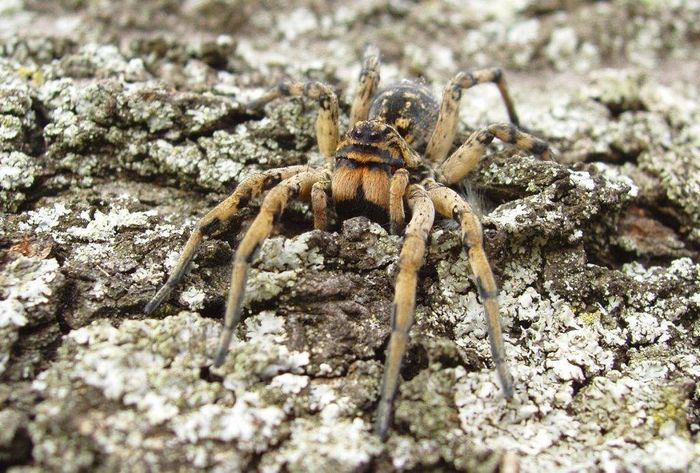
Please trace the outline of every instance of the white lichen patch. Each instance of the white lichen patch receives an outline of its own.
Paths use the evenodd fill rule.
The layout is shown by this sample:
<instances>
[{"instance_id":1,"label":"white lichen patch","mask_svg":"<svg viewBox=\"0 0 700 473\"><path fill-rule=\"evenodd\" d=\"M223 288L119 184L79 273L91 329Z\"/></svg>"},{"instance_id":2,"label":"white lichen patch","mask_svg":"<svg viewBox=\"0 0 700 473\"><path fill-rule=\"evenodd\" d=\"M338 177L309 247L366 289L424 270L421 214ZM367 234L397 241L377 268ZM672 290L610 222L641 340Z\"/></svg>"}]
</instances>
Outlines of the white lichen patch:
<instances>
[{"instance_id":1,"label":"white lichen patch","mask_svg":"<svg viewBox=\"0 0 700 473\"><path fill-rule=\"evenodd\" d=\"M309 248L308 241L312 236L309 232L291 239L281 237L271 238L264 241L259 252L254 261L254 268L250 271L244 300L244 304L255 302L273 300L284 291L293 287L298 279L300 272L305 271L307 267L321 268L324 262L324 258L319 249L315 247Z\"/></svg>"},{"instance_id":2,"label":"white lichen patch","mask_svg":"<svg viewBox=\"0 0 700 473\"><path fill-rule=\"evenodd\" d=\"M569 177L574 184L580 187L585 190L590 191L594 190L596 186L594 182L589 173L583 172L572 171L569 176Z\"/></svg>"},{"instance_id":3,"label":"white lichen patch","mask_svg":"<svg viewBox=\"0 0 700 473\"><path fill-rule=\"evenodd\" d=\"M278 389L285 394L297 394L303 390L309 383L309 377L305 376L295 375L291 373L284 373L273 378L270 384L272 388Z\"/></svg>"},{"instance_id":4,"label":"white lichen patch","mask_svg":"<svg viewBox=\"0 0 700 473\"><path fill-rule=\"evenodd\" d=\"M81 427L73 435L83 436L120 458L123 465L135 460L132 449L138 446L140 451L161 452L164 447L172 455L179 456L186 445L206 445L209 440L221 440L221 453L230 450L233 443L238 455L265 450L268 444L279 441L280 425L286 416L280 407L266 404L255 392L239 392L235 398L219 383L208 382L200 378L199 373L215 346L220 324L183 311L178 315L160 320L126 321L117 329L107 321L99 321L68 334L70 350L62 350L56 363L34 381L34 388L50 398L37 407L35 454L43 463L52 464L57 444L61 449L72 448L69 439L52 437L40 432L38 425L62 423L67 403L71 405L70 421ZM105 410L94 410L87 399L81 401L81 393L90 388L90 400L103 395ZM229 457L209 450L213 464L231 461ZM137 445L131 445L132 435L138 435ZM69 378L62 376L69 365L71 374ZM287 380L282 386L301 385ZM237 360L242 361L243 354L239 352Z\"/></svg>"},{"instance_id":5,"label":"white lichen patch","mask_svg":"<svg viewBox=\"0 0 700 473\"><path fill-rule=\"evenodd\" d=\"M41 207L36 210L30 211L26 213L27 219L19 224L20 231L32 231L41 234L45 234L50 232L58 226L62 217L70 214L71 212L64 204L59 202L50 207Z\"/></svg>"},{"instance_id":6,"label":"white lichen patch","mask_svg":"<svg viewBox=\"0 0 700 473\"><path fill-rule=\"evenodd\" d=\"M261 271L253 268L249 273L243 304L247 305L253 302L257 302L273 300L285 290L293 287L297 280L298 271L290 270L279 272Z\"/></svg>"},{"instance_id":7,"label":"white lichen patch","mask_svg":"<svg viewBox=\"0 0 700 473\"><path fill-rule=\"evenodd\" d=\"M298 269L303 266L310 267L318 269L322 267L324 262L324 258L317 247L309 248L308 242L312 235L308 232L299 236L289 239L282 237L271 238L266 240L261 247L259 255L256 259L258 268L267 271L275 271L291 269Z\"/></svg>"},{"instance_id":8,"label":"white lichen patch","mask_svg":"<svg viewBox=\"0 0 700 473\"><path fill-rule=\"evenodd\" d=\"M527 324L517 342L506 346L516 384L515 402L505 404L494 372L489 369L473 372L460 371L455 388L455 400L463 430L483 448L511 449L520 452L522 469L552 468L556 471L594 469L595 465L606 464L615 469L630 465L654 471L675 471L700 462L700 450L688 439L686 386L695 375L695 356L668 355L670 339L686 331L680 323L680 312L692 304L692 297L679 294L666 298L640 296L642 300L625 302L613 296L595 312L580 313L556 296L547 297L528 285L536 281L542 257L534 250L527 259L517 258L518 264L505 268L503 291L499 299L506 326L510 317ZM685 257L675 261L667 268L645 268L636 263L623 266L623 271L639 283L651 287L665 280L696 284L700 281L700 268ZM455 325L456 342L489 358L489 347L478 327L483 319L475 299L465 305L459 298L454 309L461 314ZM617 352L630 342L650 347L616 370ZM677 458L664 460L660 452L670 444L684 449L684 454ZM621 326L610 326L608 314L617 314L626 322ZM576 383L589 383L577 396ZM580 449L581 441L589 446L585 449Z\"/></svg>"},{"instance_id":9,"label":"white lichen patch","mask_svg":"<svg viewBox=\"0 0 700 473\"><path fill-rule=\"evenodd\" d=\"M174 145L167 141L162 139L156 141L149 146L149 155L160 169L161 172L188 175L196 175L202 158L201 152L196 145L192 144L178 145Z\"/></svg>"},{"instance_id":10,"label":"white lichen patch","mask_svg":"<svg viewBox=\"0 0 700 473\"><path fill-rule=\"evenodd\" d=\"M639 188L631 178L620 173L619 169L603 163L594 163L593 165L597 171L601 173L606 178L606 187L612 188L616 191L623 191L627 189L627 198L636 198L639 194Z\"/></svg>"},{"instance_id":11,"label":"white lichen patch","mask_svg":"<svg viewBox=\"0 0 700 473\"><path fill-rule=\"evenodd\" d=\"M39 169L31 157L21 152L17 151L8 152L0 151L0 208L4 211L15 211L19 205L23 202L26 196L23 192L33 184Z\"/></svg>"},{"instance_id":12,"label":"white lichen patch","mask_svg":"<svg viewBox=\"0 0 700 473\"><path fill-rule=\"evenodd\" d=\"M0 315L0 329L12 326L19 327L24 326L27 322L27 310L48 301L48 297L52 294L49 284L55 279L58 272L58 262L53 258L44 260L19 256L6 266L0 276L0 293L2 297Z\"/></svg>"},{"instance_id":13,"label":"white lichen patch","mask_svg":"<svg viewBox=\"0 0 700 473\"><path fill-rule=\"evenodd\" d=\"M280 343L284 342L286 335L284 328L284 318L274 315L274 312L264 311L255 316L248 318L243 322L246 329L246 335L248 340L252 342L271 343Z\"/></svg>"},{"instance_id":14,"label":"white lichen patch","mask_svg":"<svg viewBox=\"0 0 700 473\"><path fill-rule=\"evenodd\" d=\"M490 214L488 215L488 219L492 222L501 227L508 229L512 231L517 229L522 224L518 220L525 216L526 216L528 212L526 207L520 203L514 206L502 206Z\"/></svg>"},{"instance_id":15,"label":"white lichen patch","mask_svg":"<svg viewBox=\"0 0 700 473\"><path fill-rule=\"evenodd\" d=\"M156 214L156 210L152 210L141 212L131 212L125 208L111 208L108 214L96 210L92 216L85 214L80 216L89 223L84 227L73 226L67 229L67 233L77 239L85 241L98 242L107 242L112 240L119 230L130 227L138 227L143 226L147 223L148 217Z\"/></svg>"},{"instance_id":16,"label":"white lichen patch","mask_svg":"<svg viewBox=\"0 0 700 473\"><path fill-rule=\"evenodd\" d=\"M285 344L287 337L284 325L284 319L271 312L265 311L246 319L244 323L246 336L244 340L240 340L235 336L230 348L230 352L224 365L221 370L226 373L223 383L226 388L239 394L247 391L250 386L260 380L268 381L279 375L287 373L295 375L303 375L305 367L309 364L309 353L289 350Z\"/></svg>"},{"instance_id":17,"label":"white lichen patch","mask_svg":"<svg viewBox=\"0 0 700 473\"><path fill-rule=\"evenodd\" d=\"M179 297L179 302L184 305L188 307L192 310L201 310L204 306L205 292L193 286L191 286L186 289L182 291Z\"/></svg>"},{"instance_id":18,"label":"white lichen patch","mask_svg":"<svg viewBox=\"0 0 700 473\"><path fill-rule=\"evenodd\" d=\"M283 471L297 472L320 471L353 472L367 465L372 457L380 452L382 448L379 440L369 432L369 428L361 419L357 418L353 420L339 419L330 419L319 423L305 419L298 419L292 422L291 438L281 449L264 458L260 466L261 471L268 473Z\"/></svg>"},{"instance_id":19,"label":"white lichen patch","mask_svg":"<svg viewBox=\"0 0 700 473\"><path fill-rule=\"evenodd\" d=\"M0 274L0 374L6 371L12 347L18 338L18 330L28 324L37 323L36 309L41 305L47 303L53 292L51 284L57 277L59 273L59 264L54 258L44 260L36 258L30 258L19 255L5 266Z\"/></svg>"},{"instance_id":20,"label":"white lichen patch","mask_svg":"<svg viewBox=\"0 0 700 473\"><path fill-rule=\"evenodd\" d=\"M239 397L233 407L224 407L216 405L205 405L190 414L180 417L172 423L172 429L180 440L191 443L196 443L202 439L213 439L228 442L235 440L240 449L254 451L266 442L270 437L274 436L285 416L279 408L272 406L264 406L256 394L252 393L246 393Z\"/></svg>"}]
</instances>

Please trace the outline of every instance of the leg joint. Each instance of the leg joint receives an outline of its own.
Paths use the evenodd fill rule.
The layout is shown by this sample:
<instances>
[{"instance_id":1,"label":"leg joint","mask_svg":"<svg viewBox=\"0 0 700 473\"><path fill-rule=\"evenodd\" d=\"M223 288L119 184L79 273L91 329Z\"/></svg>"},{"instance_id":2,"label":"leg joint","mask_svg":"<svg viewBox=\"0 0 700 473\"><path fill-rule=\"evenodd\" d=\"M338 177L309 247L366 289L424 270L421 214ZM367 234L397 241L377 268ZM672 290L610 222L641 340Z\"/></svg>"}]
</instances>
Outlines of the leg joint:
<instances>
[{"instance_id":1,"label":"leg joint","mask_svg":"<svg viewBox=\"0 0 700 473\"><path fill-rule=\"evenodd\" d=\"M484 287L483 283L480 277L477 277L477 286L478 290L482 303L488 299L493 299L497 298L498 294L498 290L495 286L492 289L488 290Z\"/></svg>"},{"instance_id":2,"label":"leg joint","mask_svg":"<svg viewBox=\"0 0 700 473\"><path fill-rule=\"evenodd\" d=\"M536 139L534 140L533 141L532 148L532 152L535 154L540 155L544 153L548 150L549 146L548 146L547 142L546 142L542 140Z\"/></svg>"},{"instance_id":3,"label":"leg joint","mask_svg":"<svg viewBox=\"0 0 700 473\"><path fill-rule=\"evenodd\" d=\"M291 81L287 79L281 81L280 82L277 87L280 94L280 95L285 96L290 96L292 93L291 89L292 85Z\"/></svg>"},{"instance_id":4,"label":"leg joint","mask_svg":"<svg viewBox=\"0 0 700 473\"><path fill-rule=\"evenodd\" d=\"M212 234L221 227L221 221L218 217L214 217L213 219L208 222L204 223L200 223L199 229L203 234L208 236Z\"/></svg>"}]
</instances>

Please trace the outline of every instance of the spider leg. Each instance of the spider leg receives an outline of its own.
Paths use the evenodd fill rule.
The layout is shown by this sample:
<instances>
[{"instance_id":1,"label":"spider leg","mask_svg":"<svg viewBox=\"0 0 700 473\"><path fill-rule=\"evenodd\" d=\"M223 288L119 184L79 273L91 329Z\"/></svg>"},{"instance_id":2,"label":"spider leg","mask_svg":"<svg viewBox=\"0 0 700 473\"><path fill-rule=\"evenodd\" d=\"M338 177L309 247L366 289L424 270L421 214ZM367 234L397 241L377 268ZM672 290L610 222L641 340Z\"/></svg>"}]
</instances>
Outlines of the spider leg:
<instances>
[{"instance_id":1,"label":"spider leg","mask_svg":"<svg viewBox=\"0 0 700 473\"><path fill-rule=\"evenodd\" d=\"M432 180L425 180L425 184L436 211L442 216L456 220L460 224L462 242L476 280L477 287L485 310L492 355L502 388L506 399L511 399L513 395L513 380L506 362L505 350L497 300L498 290L490 265L483 247L483 240L481 223L468 203L461 198L456 192Z\"/></svg>"},{"instance_id":2,"label":"spider leg","mask_svg":"<svg viewBox=\"0 0 700 473\"><path fill-rule=\"evenodd\" d=\"M312 209L314 220L314 228L320 230L326 230L328 226L328 196L331 191L332 180L324 180L313 184L311 192L311 197Z\"/></svg>"},{"instance_id":3,"label":"spider leg","mask_svg":"<svg viewBox=\"0 0 700 473\"><path fill-rule=\"evenodd\" d=\"M393 175L390 182L389 210L390 224L390 230L392 234L400 234L405 224L404 197L409 180L409 173L406 169L402 168L396 171Z\"/></svg>"},{"instance_id":4,"label":"spider leg","mask_svg":"<svg viewBox=\"0 0 700 473\"><path fill-rule=\"evenodd\" d=\"M412 213L411 219L406 229L404 241L399 260L399 273L396 280L392 319L392 331L388 347L381 390L381 394L376 417L375 432L382 440L386 437L389 425L393 402L399 382L401 362L407 347L409 331L414 319L416 286L418 270L422 266L426 243L429 232L433 224L435 211L431 200L423 187L414 184L409 186L407 192L407 201Z\"/></svg>"},{"instance_id":5,"label":"spider leg","mask_svg":"<svg viewBox=\"0 0 700 473\"><path fill-rule=\"evenodd\" d=\"M332 89L327 85L317 81L301 82L295 82L286 80L281 82L262 96L248 104L249 109L255 110L280 97L297 96L304 96L318 101L320 108L316 122L316 135L319 148L324 157L331 159L336 149L339 137L338 120L338 100Z\"/></svg>"},{"instance_id":6,"label":"spider leg","mask_svg":"<svg viewBox=\"0 0 700 473\"><path fill-rule=\"evenodd\" d=\"M495 124L473 132L465 142L439 166L437 172L440 182L450 185L459 182L473 169L474 169L485 152L485 148L496 137L502 141L513 144L519 148L539 156L542 159L548 159L552 156L548 143L520 130L512 124Z\"/></svg>"},{"instance_id":7,"label":"spider leg","mask_svg":"<svg viewBox=\"0 0 700 473\"><path fill-rule=\"evenodd\" d=\"M518 125L519 121L501 69L494 68L478 70L471 72L460 72L448 83L443 92L443 98L437 122L426 149L426 159L433 162L438 162L443 160L447 154L454 140L457 128L459 109L459 104L463 90L479 84L491 82L496 84L504 102L511 123Z\"/></svg>"},{"instance_id":8,"label":"spider leg","mask_svg":"<svg viewBox=\"0 0 700 473\"><path fill-rule=\"evenodd\" d=\"M294 175L282 181L265 196L259 212L239 245L234 257L230 288L227 301L224 324L218 348L214 357L214 367L221 366L227 353L233 333L240 320L241 307L249 268L257 250L270 233L274 223L281 215L291 198L309 199L314 183L329 179L329 171L325 169L320 170L309 170Z\"/></svg>"},{"instance_id":9,"label":"spider leg","mask_svg":"<svg viewBox=\"0 0 700 473\"><path fill-rule=\"evenodd\" d=\"M204 238L212 234L226 221L232 218L239 209L246 206L250 200L265 190L292 176L308 169L306 166L292 166L283 168L272 169L251 176L242 181L230 196L207 213L198 223L196 228L190 236L180 256L167 281L145 307L144 311L147 315L152 313L170 294L174 288L184 277L198 249Z\"/></svg>"},{"instance_id":10,"label":"spider leg","mask_svg":"<svg viewBox=\"0 0 700 473\"><path fill-rule=\"evenodd\" d=\"M380 79L379 68L379 51L374 45L369 45L364 49L362 68L359 79L359 85L355 93L351 108L349 124L349 128L352 128L356 122L367 119L372 97L376 91Z\"/></svg>"}]
</instances>

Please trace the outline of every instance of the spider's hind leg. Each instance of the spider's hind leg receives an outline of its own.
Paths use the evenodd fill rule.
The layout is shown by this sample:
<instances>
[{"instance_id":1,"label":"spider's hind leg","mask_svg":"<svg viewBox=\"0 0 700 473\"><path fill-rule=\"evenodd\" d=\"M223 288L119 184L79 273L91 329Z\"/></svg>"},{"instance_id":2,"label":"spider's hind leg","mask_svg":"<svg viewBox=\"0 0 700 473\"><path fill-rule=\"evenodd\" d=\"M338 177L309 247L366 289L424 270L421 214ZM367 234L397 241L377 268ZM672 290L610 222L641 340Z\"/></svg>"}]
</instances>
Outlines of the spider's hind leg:
<instances>
[{"instance_id":1,"label":"spider's hind leg","mask_svg":"<svg viewBox=\"0 0 700 473\"><path fill-rule=\"evenodd\" d=\"M498 298L498 288L483 246L483 237L481 224L470 205L465 201L453 190L432 180L426 180L425 184L436 211L444 217L452 218L460 224L462 242L475 278L480 297L485 310L492 355L501 385L506 399L511 399L513 395L513 380L506 360L504 343L499 313Z\"/></svg>"},{"instance_id":2,"label":"spider's hind leg","mask_svg":"<svg viewBox=\"0 0 700 473\"><path fill-rule=\"evenodd\" d=\"M349 124L349 128L352 128L357 121L367 120L372 98L375 93L380 80L379 67L380 66L378 49L374 45L369 45L364 49L362 68L359 79L359 84L354 96L351 108Z\"/></svg>"},{"instance_id":3,"label":"spider's hind leg","mask_svg":"<svg viewBox=\"0 0 700 473\"><path fill-rule=\"evenodd\" d=\"M193 259L204 238L211 235L219 229L223 223L232 218L239 209L246 206L251 199L258 195L264 190L288 178L308 169L306 166L291 166L286 168L271 169L249 177L241 182L230 196L207 213L198 223L196 228L190 236L175 266L166 282L144 308L146 314L152 313L170 294L174 288L186 274Z\"/></svg>"}]
</instances>

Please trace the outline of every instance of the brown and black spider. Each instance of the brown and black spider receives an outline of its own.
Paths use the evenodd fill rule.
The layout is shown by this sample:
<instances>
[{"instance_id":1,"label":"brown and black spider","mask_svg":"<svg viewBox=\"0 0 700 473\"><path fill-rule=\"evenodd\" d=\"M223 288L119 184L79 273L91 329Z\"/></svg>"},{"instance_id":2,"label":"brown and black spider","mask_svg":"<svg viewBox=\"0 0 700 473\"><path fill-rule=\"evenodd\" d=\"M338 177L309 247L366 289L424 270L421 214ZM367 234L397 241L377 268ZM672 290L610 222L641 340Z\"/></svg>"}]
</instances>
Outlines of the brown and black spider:
<instances>
[{"instance_id":1,"label":"brown and black spider","mask_svg":"<svg viewBox=\"0 0 700 473\"><path fill-rule=\"evenodd\" d=\"M253 110L279 97L304 96L318 101L320 108L316 124L317 141L321 152L327 159L326 165L316 168L298 165L264 171L242 181L231 195L201 219L188 241L170 277L145 308L147 315L155 310L184 276L201 242L263 191L269 190L262 202L260 210L241 242L235 254L223 328L213 365L223 364L234 330L239 322L248 271L256 252L291 199L310 200L316 229L327 229L328 213L329 198L340 219L362 215L390 226L392 233L404 233L392 311L391 330L374 432L382 439L386 437L400 374L400 366L407 347L409 331L414 319L417 273L422 264L427 240L436 213L459 222L463 246L467 253L485 311L493 359L506 400L513 397L513 381L506 362L497 298L498 290L484 248L480 221L468 203L453 188L477 165L487 146L495 137L544 158L550 154L547 143L518 129L518 118L500 69L486 69L457 74L447 85L440 106L425 86L415 82L405 81L375 93L379 82L379 61L377 48L369 47L365 50L358 88L352 101L348 132L339 139L337 97L327 85L319 82L282 82L248 106ZM511 124L494 124L477 130L451 155L447 156L456 134L460 99L463 89L489 82L496 84L504 101ZM407 203L410 217L404 230Z\"/></svg>"}]
</instances>

